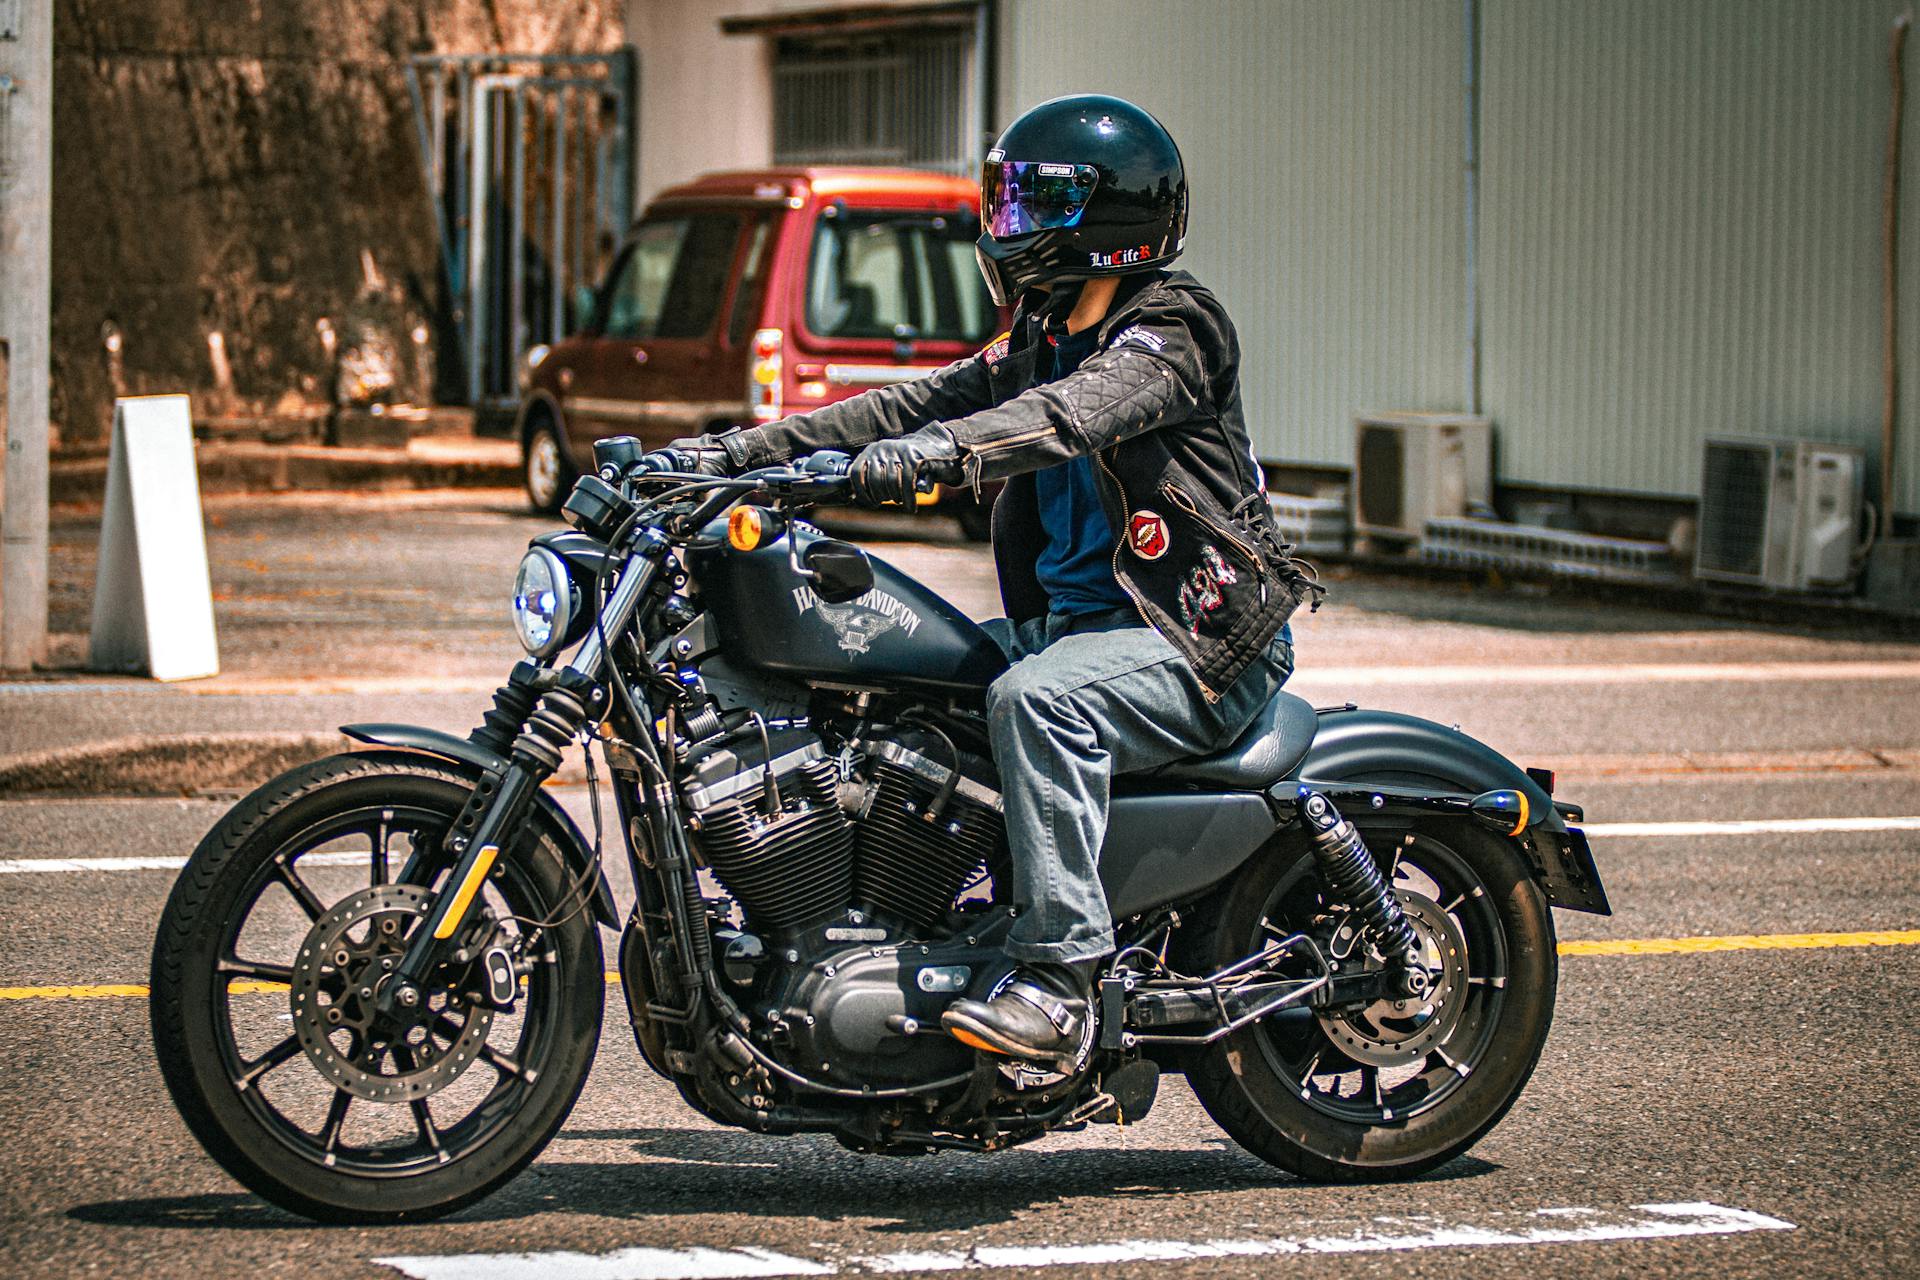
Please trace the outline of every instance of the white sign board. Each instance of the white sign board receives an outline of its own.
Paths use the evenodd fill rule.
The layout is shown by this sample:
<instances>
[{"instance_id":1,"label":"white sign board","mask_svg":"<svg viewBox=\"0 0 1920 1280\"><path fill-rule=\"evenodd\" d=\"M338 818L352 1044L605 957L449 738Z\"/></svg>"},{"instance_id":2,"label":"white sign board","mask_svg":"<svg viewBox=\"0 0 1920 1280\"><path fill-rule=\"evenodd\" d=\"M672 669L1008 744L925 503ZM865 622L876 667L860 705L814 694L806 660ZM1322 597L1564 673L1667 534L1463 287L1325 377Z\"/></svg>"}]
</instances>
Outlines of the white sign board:
<instances>
[{"instance_id":1,"label":"white sign board","mask_svg":"<svg viewBox=\"0 0 1920 1280\"><path fill-rule=\"evenodd\" d=\"M116 402L99 551L89 665L97 671L144 672L163 682L218 675L218 655L188 399L187 395L124 398Z\"/></svg>"}]
</instances>

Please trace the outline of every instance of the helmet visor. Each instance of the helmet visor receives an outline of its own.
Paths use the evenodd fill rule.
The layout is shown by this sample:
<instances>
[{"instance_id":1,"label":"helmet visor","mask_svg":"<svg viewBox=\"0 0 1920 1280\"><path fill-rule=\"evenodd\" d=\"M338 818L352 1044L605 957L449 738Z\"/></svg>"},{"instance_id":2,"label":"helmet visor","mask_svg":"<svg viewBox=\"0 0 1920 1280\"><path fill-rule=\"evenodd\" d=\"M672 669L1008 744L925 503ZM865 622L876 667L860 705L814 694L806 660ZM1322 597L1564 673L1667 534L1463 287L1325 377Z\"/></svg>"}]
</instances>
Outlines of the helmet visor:
<instances>
[{"instance_id":1,"label":"helmet visor","mask_svg":"<svg viewBox=\"0 0 1920 1280\"><path fill-rule=\"evenodd\" d=\"M988 159L982 170L982 227L990 236L1003 237L1077 225L1099 178L1095 166Z\"/></svg>"}]
</instances>

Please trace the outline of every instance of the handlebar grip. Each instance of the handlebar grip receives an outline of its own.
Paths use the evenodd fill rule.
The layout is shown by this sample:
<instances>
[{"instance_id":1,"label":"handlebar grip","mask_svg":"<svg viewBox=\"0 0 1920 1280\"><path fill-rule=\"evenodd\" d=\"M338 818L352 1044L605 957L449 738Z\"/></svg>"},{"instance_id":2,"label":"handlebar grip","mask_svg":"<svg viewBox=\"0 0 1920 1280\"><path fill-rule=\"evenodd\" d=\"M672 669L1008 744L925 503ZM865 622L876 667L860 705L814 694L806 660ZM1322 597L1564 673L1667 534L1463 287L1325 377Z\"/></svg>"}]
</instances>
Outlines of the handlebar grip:
<instances>
[{"instance_id":1,"label":"handlebar grip","mask_svg":"<svg viewBox=\"0 0 1920 1280\"><path fill-rule=\"evenodd\" d=\"M841 477L850 474L853 462L852 457L844 452L832 450L821 450L809 455L798 464L798 469L808 474L823 477Z\"/></svg>"}]
</instances>

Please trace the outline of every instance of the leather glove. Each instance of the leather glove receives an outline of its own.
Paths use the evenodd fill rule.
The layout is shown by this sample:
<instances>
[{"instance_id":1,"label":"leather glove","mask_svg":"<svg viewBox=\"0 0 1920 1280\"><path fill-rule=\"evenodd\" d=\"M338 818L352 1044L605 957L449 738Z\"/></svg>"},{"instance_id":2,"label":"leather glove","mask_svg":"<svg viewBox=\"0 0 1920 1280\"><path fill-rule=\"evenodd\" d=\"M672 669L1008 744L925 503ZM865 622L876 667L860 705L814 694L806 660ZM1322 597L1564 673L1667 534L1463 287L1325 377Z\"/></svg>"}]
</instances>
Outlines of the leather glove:
<instances>
[{"instance_id":1,"label":"leather glove","mask_svg":"<svg viewBox=\"0 0 1920 1280\"><path fill-rule=\"evenodd\" d=\"M671 469L720 478L730 478L735 474L731 458L723 446L711 435L675 439L664 449L655 452L674 456L674 464Z\"/></svg>"},{"instance_id":2,"label":"leather glove","mask_svg":"<svg viewBox=\"0 0 1920 1280\"><path fill-rule=\"evenodd\" d=\"M909 506L914 503L919 482L926 478L936 479L956 474L961 454L951 431L938 423L905 436L874 442L856 456L849 475L854 499L863 505L876 506L891 502Z\"/></svg>"}]
</instances>

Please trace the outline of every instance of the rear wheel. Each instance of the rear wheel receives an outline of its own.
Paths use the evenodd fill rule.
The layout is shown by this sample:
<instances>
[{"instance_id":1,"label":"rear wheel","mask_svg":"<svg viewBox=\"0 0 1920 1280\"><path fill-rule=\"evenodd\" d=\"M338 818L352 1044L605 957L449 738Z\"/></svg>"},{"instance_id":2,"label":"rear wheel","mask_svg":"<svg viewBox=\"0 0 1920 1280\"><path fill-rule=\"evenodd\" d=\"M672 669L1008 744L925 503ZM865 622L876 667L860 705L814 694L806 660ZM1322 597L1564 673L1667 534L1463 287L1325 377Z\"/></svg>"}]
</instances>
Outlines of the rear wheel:
<instances>
[{"instance_id":1,"label":"rear wheel","mask_svg":"<svg viewBox=\"0 0 1920 1280\"><path fill-rule=\"evenodd\" d=\"M523 481L532 506L540 514L556 514L578 478L578 473L568 459L564 445L560 439L558 425L549 411L535 411L529 419L523 442Z\"/></svg>"},{"instance_id":2,"label":"rear wheel","mask_svg":"<svg viewBox=\"0 0 1920 1280\"><path fill-rule=\"evenodd\" d=\"M511 1008L495 1010L479 999L471 965L432 975L425 998L410 1016L380 1014L372 998L426 915L434 884L448 869L437 850L472 786L460 773L433 762L342 755L293 770L242 801L200 842L163 913L152 962L151 1024L163 1077L188 1127L219 1164L256 1193L290 1210L325 1221L390 1221L434 1217L475 1201L511 1177L538 1154L567 1115L585 1079L597 1043L603 996L601 950L590 911L580 909L561 851L545 831L499 862L479 893L475 935L457 940L476 960L480 946L506 945L523 976Z\"/></svg>"},{"instance_id":3,"label":"rear wheel","mask_svg":"<svg viewBox=\"0 0 1920 1280\"><path fill-rule=\"evenodd\" d=\"M1549 908L1513 844L1466 822L1424 821L1413 824L1359 824L1417 933L1434 987L1425 998L1264 1020L1194 1055L1188 1074L1195 1093L1222 1129L1247 1150L1304 1178L1327 1181L1389 1180L1417 1176L1454 1159L1478 1141L1510 1108L1535 1067L1550 1025L1557 985L1557 953ZM1226 892L1203 944L1206 962L1217 969L1295 931L1316 935L1347 972L1361 962L1343 909L1326 901L1311 853L1303 847L1256 861Z\"/></svg>"}]
</instances>

